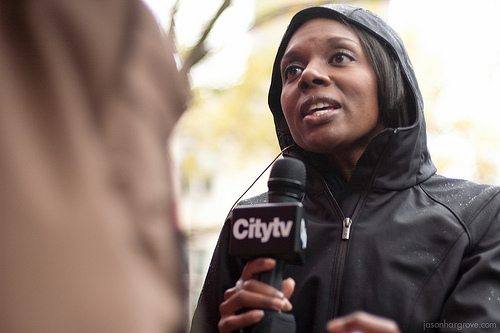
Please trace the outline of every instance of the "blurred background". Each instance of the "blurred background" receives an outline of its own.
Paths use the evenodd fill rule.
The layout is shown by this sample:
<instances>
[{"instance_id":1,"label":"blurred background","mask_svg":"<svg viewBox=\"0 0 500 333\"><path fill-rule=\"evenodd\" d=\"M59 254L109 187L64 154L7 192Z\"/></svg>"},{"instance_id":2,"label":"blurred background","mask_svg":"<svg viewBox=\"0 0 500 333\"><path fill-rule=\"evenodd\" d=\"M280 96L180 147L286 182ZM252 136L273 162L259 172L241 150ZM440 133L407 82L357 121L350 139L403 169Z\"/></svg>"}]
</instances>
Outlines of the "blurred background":
<instances>
[{"instance_id":1,"label":"blurred background","mask_svg":"<svg viewBox=\"0 0 500 333\"><path fill-rule=\"evenodd\" d=\"M167 34L174 32L179 54L177 59L179 67L189 72L193 97L192 105L183 116L175 131L171 148L174 152L178 184L180 223L187 240L187 251L189 258L190 310L194 309L219 232L230 208L279 152L273 121L267 105L267 95L272 64L280 40L292 15L302 8L329 3L333 1L258 0L143 0L151 9ZM439 173L452 178L464 178L500 186L500 45L498 41L500 0L392 0L350 1L344 3L366 8L382 16L402 36L413 63L424 98L429 150ZM244 197L266 192L268 174L266 172Z\"/></svg>"}]
</instances>

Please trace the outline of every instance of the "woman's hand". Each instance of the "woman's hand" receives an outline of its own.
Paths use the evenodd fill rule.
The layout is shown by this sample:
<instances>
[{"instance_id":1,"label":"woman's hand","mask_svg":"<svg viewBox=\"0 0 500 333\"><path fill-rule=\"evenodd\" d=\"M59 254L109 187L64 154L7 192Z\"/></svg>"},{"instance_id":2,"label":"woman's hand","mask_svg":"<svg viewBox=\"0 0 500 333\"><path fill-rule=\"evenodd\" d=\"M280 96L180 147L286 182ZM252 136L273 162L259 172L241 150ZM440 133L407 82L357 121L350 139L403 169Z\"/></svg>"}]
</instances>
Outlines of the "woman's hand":
<instances>
[{"instance_id":1,"label":"woman's hand","mask_svg":"<svg viewBox=\"0 0 500 333\"><path fill-rule=\"evenodd\" d=\"M352 332L375 333L400 333L400 330L397 324L392 320L363 312L354 312L352 314L334 319L328 322L327 329L330 333L347 333Z\"/></svg>"},{"instance_id":2,"label":"woman's hand","mask_svg":"<svg viewBox=\"0 0 500 333\"><path fill-rule=\"evenodd\" d=\"M292 306L288 299L293 292L295 285L294 280L290 278L283 280L280 291L271 286L257 280L259 273L273 269L277 263L274 259L266 258L258 258L247 263L244 268L242 274L235 287L226 290L224 297L224 301L220 306L221 319L218 324L219 331L222 333L229 332L253 325L260 321L264 314L263 309L278 311L290 311ZM251 309L242 313L236 314L240 309Z\"/></svg>"}]
</instances>

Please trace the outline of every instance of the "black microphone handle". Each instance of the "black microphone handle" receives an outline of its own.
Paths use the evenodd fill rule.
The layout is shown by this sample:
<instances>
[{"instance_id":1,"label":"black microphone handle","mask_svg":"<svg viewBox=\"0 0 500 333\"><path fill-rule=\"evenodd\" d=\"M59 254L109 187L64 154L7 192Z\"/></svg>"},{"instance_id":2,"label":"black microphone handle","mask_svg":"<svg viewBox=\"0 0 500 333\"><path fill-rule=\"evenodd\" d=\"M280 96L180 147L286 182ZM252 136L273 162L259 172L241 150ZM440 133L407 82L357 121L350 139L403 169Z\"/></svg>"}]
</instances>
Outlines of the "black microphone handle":
<instances>
[{"instance_id":1,"label":"black microphone handle","mask_svg":"<svg viewBox=\"0 0 500 333\"><path fill-rule=\"evenodd\" d=\"M300 201L304 192L305 182L305 167L301 161L291 158L286 158L276 162L271 171L268 183L268 203L282 203ZM279 290L281 289L281 284L283 277L284 260L280 259L277 259L275 268L269 271L261 273L260 277L260 281L264 282Z\"/></svg>"},{"instance_id":2,"label":"black microphone handle","mask_svg":"<svg viewBox=\"0 0 500 333\"><path fill-rule=\"evenodd\" d=\"M301 161L293 159L286 158L277 162L271 171L269 180L268 203L289 202L300 201L304 192L305 182L305 167ZM277 312L265 310L262 320L251 328L251 333L295 333L296 330L295 319L292 313ZM266 272L262 272L259 280L272 286L278 290L281 290L281 283L283 279L283 270L285 261L282 259L276 259L276 266L271 270Z\"/></svg>"},{"instance_id":3,"label":"black microphone handle","mask_svg":"<svg viewBox=\"0 0 500 333\"><path fill-rule=\"evenodd\" d=\"M264 316L261 321L247 329L243 330L244 332L257 333L296 333L296 327L295 318L292 313L278 312L268 310L264 310ZM281 283L283 279L283 269L285 261L281 259L277 259L275 268L269 271L261 272L260 281L264 282L281 291Z\"/></svg>"},{"instance_id":4,"label":"black microphone handle","mask_svg":"<svg viewBox=\"0 0 500 333\"><path fill-rule=\"evenodd\" d=\"M276 259L276 266L272 270L264 272L260 274L259 280L269 285L270 285L279 290L281 289L281 283L283 279L283 272L285 261L282 259ZM282 191L278 190L271 191L271 189L268 193L268 203L291 202L297 200L290 196L284 195Z\"/></svg>"}]
</instances>

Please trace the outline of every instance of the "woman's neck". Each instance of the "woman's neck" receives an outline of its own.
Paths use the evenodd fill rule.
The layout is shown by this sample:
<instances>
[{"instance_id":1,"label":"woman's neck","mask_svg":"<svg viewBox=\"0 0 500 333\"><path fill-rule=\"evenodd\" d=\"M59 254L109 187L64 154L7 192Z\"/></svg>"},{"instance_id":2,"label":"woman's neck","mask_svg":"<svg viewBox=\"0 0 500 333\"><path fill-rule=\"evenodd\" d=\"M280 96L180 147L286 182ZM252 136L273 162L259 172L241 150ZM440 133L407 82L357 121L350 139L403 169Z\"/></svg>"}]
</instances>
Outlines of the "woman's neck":
<instances>
[{"instance_id":1,"label":"woman's neck","mask_svg":"<svg viewBox=\"0 0 500 333\"><path fill-rule=\"evenodd\" d=\"M351 154L347 156L344 154L330 154L326 155L327 159L329 163L346 182L349 182L355 167L362 153L355 154Z\"/></svg>"}]
</instances>

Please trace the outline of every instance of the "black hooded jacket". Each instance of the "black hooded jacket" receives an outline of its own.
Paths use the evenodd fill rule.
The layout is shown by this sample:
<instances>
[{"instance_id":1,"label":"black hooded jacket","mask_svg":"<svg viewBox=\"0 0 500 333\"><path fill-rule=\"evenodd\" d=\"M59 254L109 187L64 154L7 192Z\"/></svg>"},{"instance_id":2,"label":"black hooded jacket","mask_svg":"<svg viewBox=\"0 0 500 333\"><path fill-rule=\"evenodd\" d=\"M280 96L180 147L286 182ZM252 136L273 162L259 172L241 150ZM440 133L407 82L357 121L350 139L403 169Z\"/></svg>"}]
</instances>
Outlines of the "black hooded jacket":
<instances>
[{"instance_id":1,"label":"black hooded jacket","mask_svg":"<svg viewBox=\"0 0 500 333\"><path fill-rule=\"evenodd\" d=\"M290 148L284 153L305 161L307 168L307 185L303 200L308 224L308 244L305 266L286 265L284 277L293 277L297 284L291 299L298 332L326 332L326 324L329 319L359 310L396 320L402 332L440 331L500 332L500 188L438 176L427 149L423 103L411 63L400 38L383 20L369 11L345 5L331 5L307 9L297 14L292 20L278 51L269 96L269 104L274 116L279 141L282 148L294 143L280 107L281 81L279 64L289 39L302 23L314 17L328 17L332 10L342 14L347 21L372 33L398 57L415 102L413 124L407 127L387 128L372 140L359 160L349 181L335 197L328 183L331 173L314 158L299 149ZM193 321L192 332L217 332L217 324L220 319L219 308L225 290L234 286L241 274L244 262L228 255L230 221L226 221L218 242ZM349 239L342 239L343 229L348 228L346 217L352 220ZM261 202L266 196L250 199L246 204Z\"/></svg>"}]
</instances>

